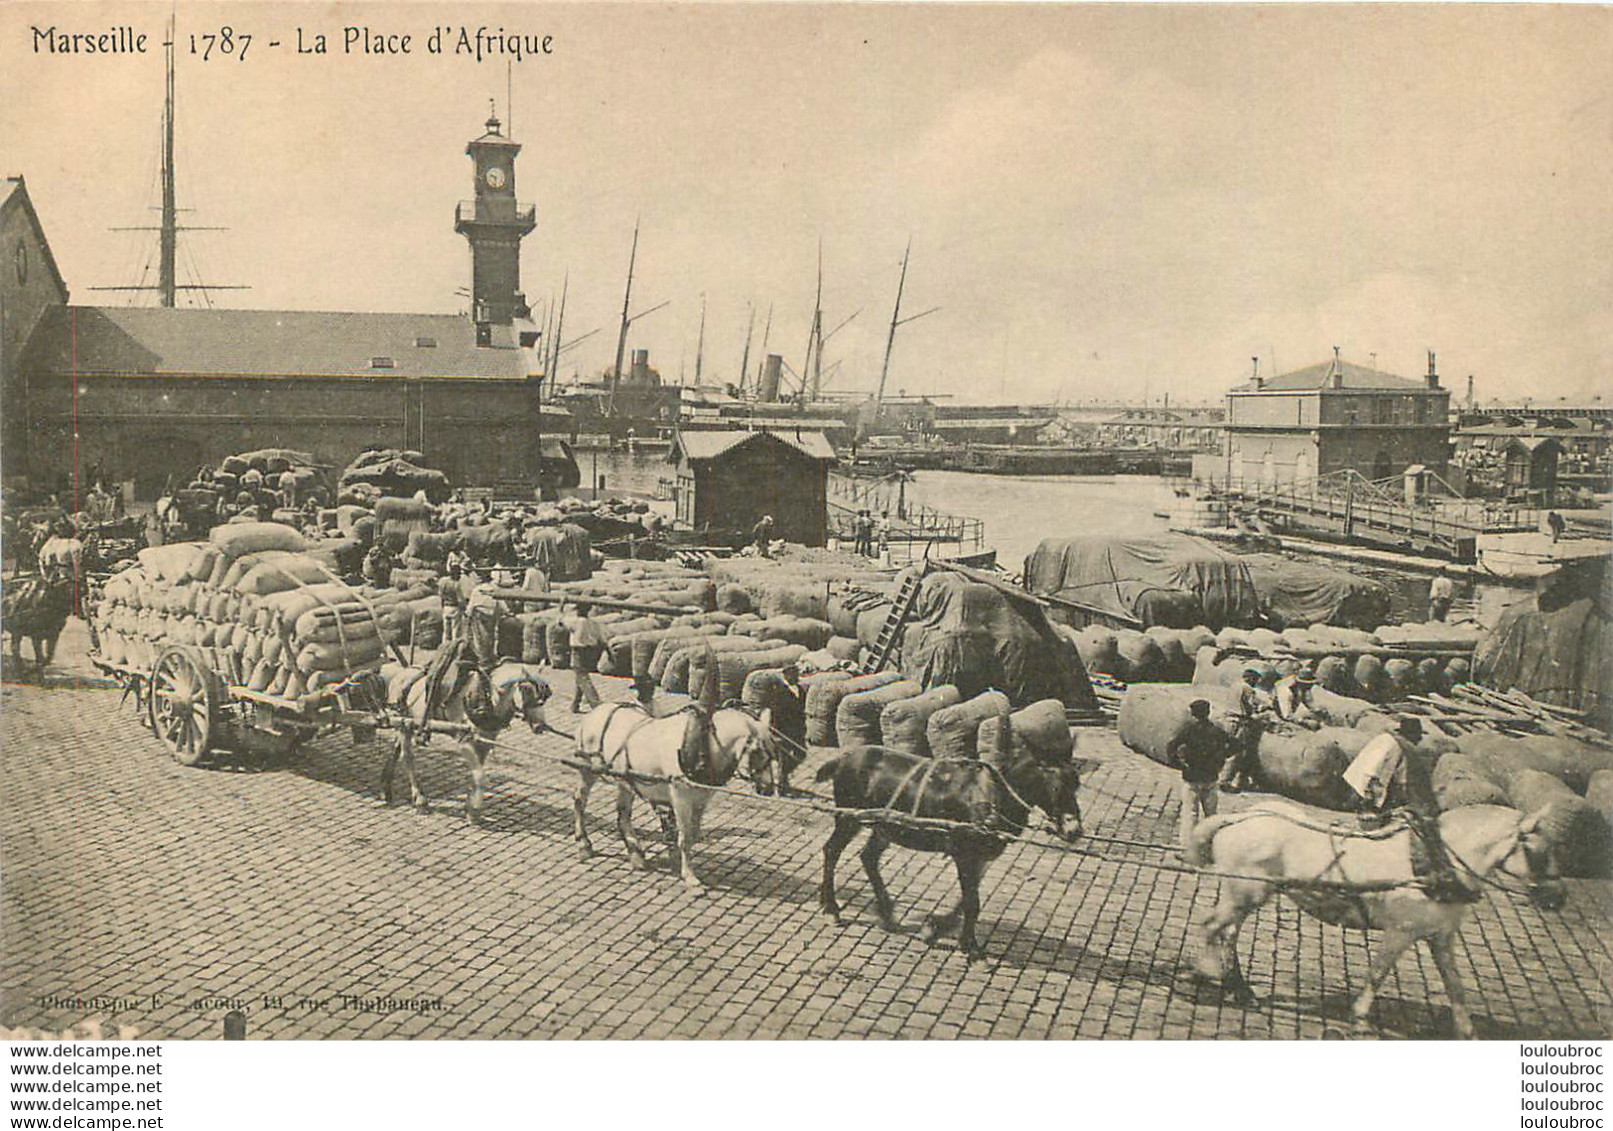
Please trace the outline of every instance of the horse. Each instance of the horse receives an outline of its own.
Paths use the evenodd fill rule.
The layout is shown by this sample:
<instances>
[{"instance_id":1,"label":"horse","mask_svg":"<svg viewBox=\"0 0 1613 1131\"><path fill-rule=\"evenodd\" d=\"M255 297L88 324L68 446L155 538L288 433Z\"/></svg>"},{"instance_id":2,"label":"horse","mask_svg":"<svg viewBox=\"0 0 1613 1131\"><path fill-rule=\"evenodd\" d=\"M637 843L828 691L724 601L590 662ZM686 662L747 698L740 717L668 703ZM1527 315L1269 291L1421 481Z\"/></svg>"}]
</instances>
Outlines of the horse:
<instances>
[{"instance_id":1,"label":"horse","mask_svg":"<svg viewBox=\"0 0 1613 1131\"><path fill-rule=\"evenodd\" d=\"M53 661L59 638L74 607L77 585L72 577L59 578L37 575L12 582L6 586L0 616L0 624L11 639L12 670L20 672L22 666L21 645L25 638L30 641L37 669L41 672Z\"/></svg>"},{"instance_id":2,"label":"horse","mask_svg":"<svg viewBox=\"0 0 1613 1131\"><path fill-rule=\"evenodd\" d=\"M692 862L692 847L699 840L701 819L712 795L706 788L725 785L743 761L753 772L772 756L771 712L728 706L707 713L693 705L659 719L638 704L608 703L595 707L581 721L576 734L576 754L589 765L579 768L580 784L574 799L575 833L583 860L594 854L585 823L585 805L593 784L606 770L635 776L618 779L617 828L635 869L649 870L644 851L632 829L631 814L635 798L642 797L657 811L668 844L672 868L694 895L705 890Z\"/></svg>"},{"instance_id":3,"label":"horse","mask_svg":"<svg viewBox=\"0 0 1613 1131\"><path fill-rule=\"evenodd\" d=\"M974 934L980 908L979 888L986 869L1027 826L1032 806L1041 809L1065 841L1080 837L1079 772L1073 760L1046 762L1025 749L1010 750L1001 745L994 761L925 757L876 746L857 747L831 760L815 774L818 782L831 780L837 809L894 811L895 817L836 813L834 829L825 845L820 907L839 926L841 919L835 888L835 868L839 857L866 824L871 834L860 855L871 884L881 925L888 931L896 931L894 905L878 870L879 859L890 843L923 852L944 852L953 858L962 894L951 913L926 918L925 938L932 942L958 925L958 944L970 963L986 955ZM926 827L901 821L901 816L960 823L957 827Z\"/></svg>"},{"instance_id":4,"label":"horse","mask_svg":"<svg viewBox=\"0 0 1613 1131\"><path fill-rule=\"evenodd\" d=\"M493 738L511 724L517 712L535 735L547 728L544 706L552 691L534 666L512 661L500 663L485 674L475 666L458 662L457 649L445 650L428 668L398 667L385 677L384 703L404 715L404 724L386 759L381 782L385 805L393 802L393 774L400 759L409 784L413 805L419 813L429 812L429 806L419 786L415 770L414 733L430 720L469 726L473 734L455 745L467 762L472 778L466 811L468 820L473 826L481 821L486 767Z\"/></svg>"},{"instance_id":5,"label":"horse","mask_svg":"<svg viewBox=\"0 0 1613 1131\"><path fill-rule=\"evenodd\" d=\"M1416 880L1412 860L1412 831L1404 825L1374 832L1320 824L1296 807L1273 801L1260 808L1207 818L1192 832L1189 862L1236 874L1222 879L1218 905L1193 925L1199 944L1195 967L1202 976L1218 979L1246 1005L1259 1004L1237 963L1237 933L1244 919L1279 889L1313 918L1349 929L1381 929L1385 934L1352 1012L1356 1028L1368 1028L1376 989L1404 952L1420 940L1427 943L1448 996L1456 1037L1471 1039L1473 1028L1452 954L1452 943L1469 908L1468 902L1434 902ZM1489 875L1496 872L1525 884L1531 900L1547 911L1561 908L1566 895L1549 848L1539 828L1540 817L1493 805L1476 805L1447 811L1439 816L1440 833L1460 884L1475 898L1486 885L1502 886Z\"/></svg>"}]
</instances>

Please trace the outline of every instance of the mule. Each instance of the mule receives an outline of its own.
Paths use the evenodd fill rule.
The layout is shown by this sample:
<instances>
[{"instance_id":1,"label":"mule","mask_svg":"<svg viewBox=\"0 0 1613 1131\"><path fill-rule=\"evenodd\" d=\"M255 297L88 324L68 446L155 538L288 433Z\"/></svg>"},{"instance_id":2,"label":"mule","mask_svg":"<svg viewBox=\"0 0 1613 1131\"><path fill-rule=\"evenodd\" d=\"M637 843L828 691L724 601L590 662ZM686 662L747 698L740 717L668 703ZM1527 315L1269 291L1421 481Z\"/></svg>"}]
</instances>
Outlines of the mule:
<instances>
[{"instance_id":1,"label":"mule","mask_svg":"<svg viewBox=\"0 0 1613 1131\"><path fill-rule=\"evenodd\" d=\"M499 664L486 674L470 664L449 663L453 671L437 671L433 668L399 667L386 678L385 703L412 724L401 727L383 766L381 783L385 804L392 805L394 771L401 760L415 809L424 814L430 809L416 775L414 729L432 721L469 725L473 732L466 740L452 744L467 763L472 779L465 811L470 824L479 824L483 807L486 767L493 739L513 722L517 713L535 735L547 728L544 707L552 691L534 666L512 661Z\"/></svg>"},{"instance_id":2,"label":"mule","mask_svg":"<svg viewBox=\"0 0 1613 1131\"><path fill-rule=\"evenodd\" d=\"M1371 963L1367 984L1351 1008L1356 1027L1367 1028L1377 988L1404 952L1420 941L1427 942L1450 1002L1453 1027L1458 1038L1472 1038L1473 1029L1451 947L1470 906L1467 902L1435 902L1414 880L1411 831L1404 826L1368 833L1351 827L1322 825L1296 807L1270 801L1257 809L1211 817L1200 823L1191 836L1189 861L1238 875L1222 878L1218 905L1193 925L1199 944L1195 961L1199 974L1217 979L1246 1004L1258 1003L1237 962L1237 935L1242 922L1288 880L1302 884L1280 889L1304 911L1321 921L1351 929L1384 931L1382 942ZM1450 810L1439 817L1440 833L1459 883L1473 895L1498 882L1489 878L1493 872L1524 884L1534 903L1549 911L1560 908L1566 896L1549 847L1538 827L1540 818L1500 806L1478 805ZM1313 881L1335 881L1336 887L1303 886Z\"/></svg>"},{"instance_id":3,"label":"mule","mask_svg":"<svg viewBox=\"0 0 1613 1131\"><path fill-rule=\"evenodd\" d=\"M951 913L927 917L925 935L930 942L957 927L959 945L971 963L985 956L974 934L980 908L979 888L987 866L1002 854L1008 842L1027 828L1031 807L1040 808L1067 842L1080 837L1079 772L1073 760L1047 763L1025 750L999 750L996 763L959 759L935 759L868 745L835 757L815 774L819 783L832 779L836 808L854 810L888 810L913 817L958 822L967 827L922 827L896 820L836 813L834 828L825 846L820 906L838 924L842 921L835 888L835 869L839 857L866 824L871 834L860 855L874 894L879 921L886 930L897 930L894 905L877 867L884 850L892 843L917 851L947 853L953 859L962 895Z\"/></svg>"},{"instance_id":4,"label":"mule","mask_svg":"<svg viewBox=\"0 0 1613 1131\"><path fill-rule=\"evenodd\" d=\"M638 704L608 703L595 707L581 721L576 734L576 752L590 767L579 768L580 784L574 799L575 835L583 860L594 854L585 819L586 802L593 785L607 770L636 776L617 779L616 826L635 869L648 870L645 854L630 821L635 798L647 800L660 818L673 869L693 894L705 889L693 865L692 848L699 839L703 814L713 794L706 787L725 786L742 762L753 769L772 756L771 712L754 713L739 707L724 707L708 714L694 705L659 719Z\"/></svg>"},{"instance_id":5,"label":"mule","mask_svg":"<svg viewBox=\"0 0 1613 1131\"><path fill-rule=\"evenodd\" d=\"M71 578L56 580L35 576L7 584L0 615L0 625L11 638L12 671L20 673L22 666L21 646L25 638L30 641L37 670L41 672L53 662L60 636L73 609L76 585Z\"/></svg>"}]
</instances>

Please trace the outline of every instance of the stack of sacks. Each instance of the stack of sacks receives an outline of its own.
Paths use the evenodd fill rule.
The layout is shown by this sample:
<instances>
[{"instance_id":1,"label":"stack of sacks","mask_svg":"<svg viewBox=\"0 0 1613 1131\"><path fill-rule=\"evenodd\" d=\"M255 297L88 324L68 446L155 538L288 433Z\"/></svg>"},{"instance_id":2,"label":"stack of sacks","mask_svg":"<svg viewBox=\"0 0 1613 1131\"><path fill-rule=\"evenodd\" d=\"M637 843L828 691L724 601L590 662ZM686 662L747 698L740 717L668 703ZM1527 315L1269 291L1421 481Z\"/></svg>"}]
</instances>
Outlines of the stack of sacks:
<instances>
[{"instance_id":1,"label":"stack of sacks","mask_svg":"<svg viewBox=\"0 0 1613 1131\"><path fill-rule=\"evenodd\" d=\"M1342 810L1353 809L1356 797L1340 776L1372 736L1367 730L1325 726L1317 731L1286 729L1263 732L1256 754L1256 782L1263 788L1306 803ZM1119 737L1126 746L1168 766L1167 745L1189 724L1189 704L1198 697L1211 703L1210 722L1230 738L1237 705L1237 689L1217 686L1133 685L1122 699L1118 722Z\"/></svg>"},{"instance_id":2,"label":"stack of sacks","mask_svg":"<svg viewBox=\"0 0 1613 1131\"><path fill-rule=\"evenodd\" d=\"M576 524L565 523L554 527L533 527L526 531L526 559L543 571L552 582L561 583L588 579L593 574L593 554L591 538L586 530Z\"/></svg>"},{"instance_id":3,"label":"stack of sacks","mask_svg":"<svg viewBox=\"0 0 1613 1131\"><path fill-rule=\"evenodd\" d=\"M802 646L782 643L770 648L735 652L706 654L700 649L692 650L690 666L689 693L692 698L704 700L712 665L716 665L718 685L714 701L719 704L741 700L747 679L754 673L768 670L777 671L787 664L796 663L805 652Z\"/></svg>"},{"instance_id":4,"label":"stack of sacks","mask_svg":"<svg viewBox=\"0 0 1613 1131\"><path fill-rule=\"evenodd\" d=\"M927 735L928 720L939 710L960 703L961 697L957 688L949 683L930 689L922 694L898 700L886 705L880 715L879 726L883 744L891 749L923 757L932 756Z\"/></svg>"},{"instance_id":5,"label":"stack of sacks","mask_svg":"<svg viewBox=\"0 0 1613 1131\"><path fill-rule=\"evenodd\" d=\"M853 662L857 660L861 651L861 645L854 637L832 636L825 644L824 649L839 662Z\"/></svg>"},{"instance_id":6,"label":"stack of sacks","mask_svg":"<svg viewBox=\"0 0 1613 1131\"><path fill-rule=\"evenodd\" d=\"M676 625L670 627L639 632L632 636L631 674L636 678L647 676L659 682L658 673L664 673L665 665L674 649L663 651L661 645L669 639L680 638L688 643L701 636L720 636L726 634L726 627L722 625Z\"/></svg>"},{"instance_id":7,"label":"stack of sacks","mask_svg":"<svg viewBox=\"0 0 1613 1131\"><path fill-rule=\"evenodd\" d=\"M382 618L402 594L372 599L335 578L326 566L305 554L304 537L291 527L265 522L217 526L208 543L182 543L142 551L136 566L113 578L96 613L103 654L112 661L146 669L168 644L199 647L211 669L228 682L289 699L339 683L358 672L378 670L386 649Z\"/></svg>"},{"instance_id":8,"label":"stack of sacks","mask_svg":"<svg viewBox=\"0 0 1613 1131\"><path fill-rule=\"evenodd\" d=\"M601 659L601 673L626 677L633 674L633 650L635 641L641 633L665 627L670 623L665 617L633 616L611 624L605 629L606 649ZM608 661L609 672L605 670Z\"/></svg>"},{"instance_id":9,"label":"stack of sacks","mask_svg":"<svg viewBox=\"0 0 1613 1131\"><path fill-rule=\"evenodd\" d=\"M807 562L743 557L711 562L709 573L717 585L742 590L749 596L751 607L767 616L794 615L829 620L829 610L833 602L829 591L836 584L878 585L886 581L885 576L867 567L866 560L846 558ZM738 600L729 589L729 602Z\"/></svg>"},{"instance_id":10,"label":"stack of sacks","mask_svg":"<svg viewBox=\"0 0 1613 1131\"><path fill-rule=\"evenodd\" d=\"M731 627L730 631L758 637L774 637L783 639L790 643L803 645L808 651L823 648L834 634L828 621L785 615L745 623L739 626Z\"/></svg>"},{"instance_id":11,"label":"stack of sacks","mask_svg":"<svg viewBox=\"0 0 1613 1131\"><path fill-rule=\"evenodd\" d=\"M372 515L375 525L375 541L390 552L401 555L407 550L411 535L429 531L430 507L425 503L406 498L378 498L373 505Z\"/></svg>"},{"instance_id":12,"label":"stack of sacks","mask_svg":"<svg viewBox=\"0 0 1613 1131\"><path fill-rule=\"evenodd\" d=\"M1031 704L1009 715L1008 746L1015 754L1028 752L1039 761L1054 763L1071 761L1075 746L1073 733L1066 721L1064 705L1059 700L1049 699ZM980 723L977 733L977 749L982 759L996 759L1002 739L1001 716L993 715Z\"/></svg>"},{"instance_id":13,"label":"stack of sacks","mask_svg":"<svg viewBox=\"0 0 1613 1131\"><path fill-rule=\"evenodd\" d=\"M704 687L704 673L717 656L763 652L788 647L788 642L779 639L760 641L752 638L723 636L719 637L697 637L671 654L663 672L661 686L669 692L689 694L694 697L699 697ZM804 653L804 648L794 652L795 658ZM701 681L696 683L697 670Z\"/></svg>"},{"instance_id":14,"label":"stack of sacks","mask_svg":"<svg viewBox=\"0 0 1613 1131\"><path fill-rule=\"evenodd\" d=\"M1457 752L1444 754L1435 768L1435 782L1442 808L1454 808L1466 804L1494 804L1499 791L1504 803L1527 814L1540 814L1542 828L1565 875L1604 876L1613 862L1613 836L1606 807L1609 778L1613 778L1613 752L1556 736L1511 737L1488 731L1475 731L1456 737ZM1597 798L1588 796L1595 785Z\"/></svg>"},{"instance_id":15,"label":"stack of sacks","mask_svg":"<svg viewBox=\"0 0 1613 1131\"><path fill-rule=\"evenodd\" d=\"M839 704L847 695L870 690L898 681L901 677L896 672L881 672L868 675L854 675L836 672L823 674L814 681L808 692L806 705L808 741L813 745L826 746L839 745L836 727Z\"/></svg>"},{"instance_id":16,"label":"stack of sacks","mask_svg":"<svg viewBox=\"0 0 1613 1131\"><path fill-rule=\"evenodd\" d=\"M883 713L888 706L919 696L924 690L919 684L906 680L898 680L872 689L850 693L843 697L837 707L836 730L839 744L843 746L880 745L883 741L881 721Z\"/></svg>"},{"instance_id":17,"label":"stack of sacks","mask_svg":"<svg viewBox=\"0 0 1613 1131\"><path fill-rule=\"evenodd\" d=\"M1411 696L1432 691L1445 692L1470 679L1471 665L1467 657L1408 657L1345 653L1327 656L1315 661L1317 685L1335 693L1381 703L1404 701ZM1193 684L1233 686L1241 681L1244 666L1252 662L1270 670L1280 677L1293 672L1305 661L1293 655L1280 655L1267 660L1224 654L1218 646L1201 648L1194 660Z\"/></svg>"},{"instance_id":18,"label":"stack of sacks","mask_svg":"<svg viewBox=\"0 0 1613 1131\"><path fill-rule=\"evenodd\" d=\"M986 691L966 701L934 711L927 722L926 735L932 756L939 758L956 758L973 759L977 757L977 744L980 725L988 718L1008 715L1012 707L1005 693L997 691Z\"/></svg>"},{"instance_id":19,"label":"stack of sacks","mask_svg":"<svg viewBox=\"0 0 1613 1131\"><path fill-rule=\"evenodd\" d=\"M891 596L882 588L878 590L866 589L852 589L833 595L828 599L826 616L837 635L856 639L861 616L871 610L880 609L888 613L892 600Z\"/></svg>"},{"instance_id":20,"label":"stack of sacks","mask_svg":"<svg viewBox=\"0 0 1613 1131\"><path fill-rule=\"evenodd\" d=\"M1200 649L1215 642L1215 635L1202 626L1182 630L1153 625L1144 632L1130 629L1110 629L1099 626L1089 626L1078 631L1063 627L1059 634L1073 642L1087 670L1110 675L1127 682L1191 681L1195 668L1194 658Z\"/></svg>"}]
</instances>

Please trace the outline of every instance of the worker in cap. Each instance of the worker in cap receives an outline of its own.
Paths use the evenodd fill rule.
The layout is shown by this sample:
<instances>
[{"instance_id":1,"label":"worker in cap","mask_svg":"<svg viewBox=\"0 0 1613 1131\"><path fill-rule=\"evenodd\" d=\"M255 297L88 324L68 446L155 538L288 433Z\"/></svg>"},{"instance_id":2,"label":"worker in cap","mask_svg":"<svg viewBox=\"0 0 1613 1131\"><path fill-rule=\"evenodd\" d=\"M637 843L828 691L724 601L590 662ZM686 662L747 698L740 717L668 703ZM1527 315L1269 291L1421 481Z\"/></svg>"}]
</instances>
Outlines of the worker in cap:
<instances>
[{"instance_id":1,"label":"worker in cap","mask_svg":"<svg viewBox=\"0 0 1613 1131\"><path fill-rule=\"evenodd\" d=\"M1412 831L1412 867L1430 899L1442 903L1475 902L1480 894L1462 882L1445 847L1439 824L1440 807L1431 777L1432 760L1419 747L1425 734L1420 719L1403 715L1394 732L1377 735L1365 745L1341 776L1359 798L1362 826L1371 830L1388 824L1392 812L1400 814Z\"/></svg>"},{"instance_id":2,"label":"worker in cap","mask_svg":"<svg viewBox=\"0 0 1613 1131\"><path fill-rule=\"evenodd\" d=\"M1192 833L1198 822L1216 813L1218 806L1218 776L1232 749L1228 737L1210 721L1211 704L1205 699L1195 699L1189 704L1190 720L1168 743L1166 749L1167 762L1181 772L1179 840L1184 854L1188 852Z\"/></svg>"},{"instance_id":3,"label":"worker in cap","mask_svg":"<svg viewBox=\"0 0 1613 1131\"><path fill-rule=\"evenodd\" d=\"M1312 695L1315 685L1315 665L1307 661L1292 673L1278 681L1274 690L1275 713L1284 721L1310 729L1317 729L1321 724L1312 701Z\"/></svg>"},{"instance_id":4,"label":"worker in cap","mask_svg":"<svg viewBox=\"0 0 1613 1131\"><path fill-rule=\"evenodd\" d=\"M773 536L774 520L770 514L764 514L752 529L752 539L760 556L764 557L770 557L770 544Z\"/></svg>"},{"instance_id":5,"label":"worker in cap","mask_svg":"<svg viewBox=\"0 0 1613 1131\"><path fill-rule=\"evenodd\" d=\"M1232 749L1220 772L1218 784L1222 791L1235 793L1253 784L1260 733L1277 718L1273 696L1261 685L1267 670L1264 665L1251 662L1244 666L1242 683L1238 689L1238 704L1232 715Z\"/></svg>"}]
</instances>

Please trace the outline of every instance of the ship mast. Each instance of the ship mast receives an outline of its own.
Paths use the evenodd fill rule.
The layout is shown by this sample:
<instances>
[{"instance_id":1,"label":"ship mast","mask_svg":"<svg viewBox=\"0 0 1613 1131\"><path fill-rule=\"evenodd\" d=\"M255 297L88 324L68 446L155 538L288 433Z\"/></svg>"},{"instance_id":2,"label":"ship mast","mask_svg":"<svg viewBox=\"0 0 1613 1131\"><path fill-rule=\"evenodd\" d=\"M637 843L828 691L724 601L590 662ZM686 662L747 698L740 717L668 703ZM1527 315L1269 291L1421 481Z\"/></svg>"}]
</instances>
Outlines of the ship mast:
<instances>
[{"instance_id":1,"label":"ship mast","mask_svg":"<svg viewBox=\"0 0 1613 1131\"><path fill-rule=\"evenodd\" d=\"M881 413L896 330L899 326L938 311L940 307L934 307L904 319L900 317L901 305L911 248L911 236L905 249L900 273L894 309L887 340L876 399L875 416L876 421Z\"/></svg>"},{"instance_id":2,"label":"ship mast","mask_svg":"<svg viewBox=\"0 0 1613 1131\"><path fill-rule=\"evenodd\" d=\"M754 305L748 302L748 323L737 388L737 394L742 397L748 374L748 360L751 348L754 325Z\"/></svg>"},{"instance_id":3,"label":"ship mast","mask_svg":"<svg viewBox=\"0 0 1613 1131\"><path fill-rule=\"evenodd\" d=\"M703 365L703 351L706 316L706 298L703 292L697 346L697 353L695 365L695 384L697 388L701 385Z\"/></svg>"},{"instance_id":4,"label":"ship mast","mask_svg":"<svg viewBox=\"0 0 1613 1131\"><path fill-rule=\"evenodd\" d=\"M178 219L175 160L175 22L171 15L165 45L165 77L160 169L161 187L160 223L155 229L150 226L113 227L111 231L159 231L158 281L156 285L95 286L87 289L98 291L157 291L161 308L175 308L178 290L194 290L205 291L250 289L239 285L210 285L198 280L191 284L179 284L177 280L177 236L179 231L223 231L222 227L179 226Z\"/></svg>"},{"instance_id":5,"label":"ship mast","mask_svg":"<svg viewBox=\"0 0 1613 1131\"><path fill-rule=\"evenodd\" d=\"M639 231L639 223L636 219L620 324L618 343L610 382L609 415L615 415L618 391L627 335L630 323L629 312L633 275Z\"/></svg>"}]
</instances>

